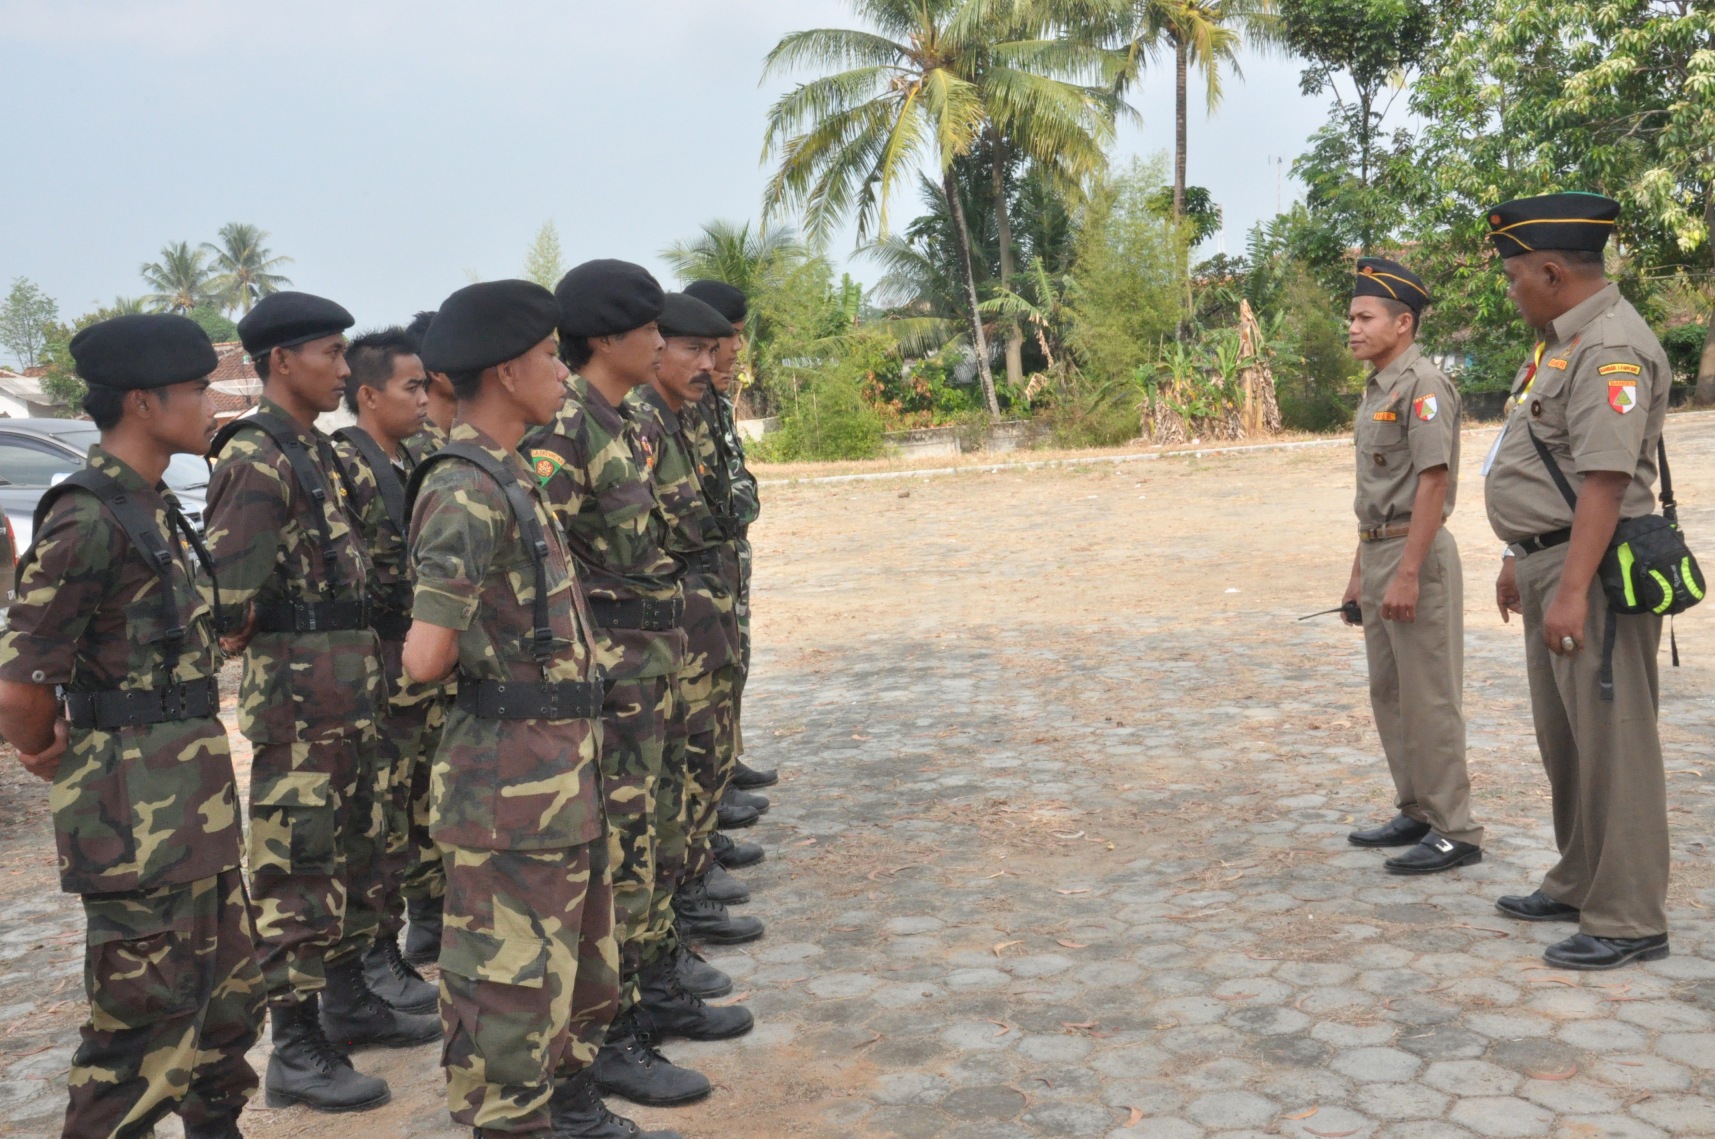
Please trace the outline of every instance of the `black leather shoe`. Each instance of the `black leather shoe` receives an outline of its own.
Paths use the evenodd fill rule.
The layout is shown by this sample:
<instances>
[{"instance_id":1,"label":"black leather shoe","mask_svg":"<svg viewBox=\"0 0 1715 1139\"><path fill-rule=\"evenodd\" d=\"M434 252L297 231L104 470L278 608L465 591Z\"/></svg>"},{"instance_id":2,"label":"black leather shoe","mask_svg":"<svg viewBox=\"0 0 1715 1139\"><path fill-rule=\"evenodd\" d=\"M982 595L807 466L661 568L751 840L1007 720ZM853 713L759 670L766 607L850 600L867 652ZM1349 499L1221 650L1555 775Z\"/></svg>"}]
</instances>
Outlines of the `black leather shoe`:
<instances>
[{"instance_id":1,"label":"black leather shoe","mask_svg":"<svg viewBox=\"0 0 1715 1139\"><path fill-rule=\"evenodd\" d=\"M439 1006L439 991L437 986L430 984L404 960L396 938L378 934L370 949L363 954L364 977L371 991L395 1009L409 1013L436 1013Z\"/></svg>"},{"instance_id":2,"label":"black leather shoe","mask_svg":"<svg viewBox=\"0 0 1715 1139\"><path fill-rule=\"evenodd\" d=\"M754 917L733 917L724 905L709 897L702 877L685 883L675 894L673 903L678 919L681 936L688 941L716 944L740 944L760 939L766 931L762 921Z\"/></svg>"},{"instance_id":3,"label":"black leather shoe","mask_svg":"<svg viewBox=\"0 0 1715 1139\"><path fill-rule=\"evenodd\" d=\"M767 812L770 806L770 801L766 796L729 785L723 794L722 801L724 805L735 807L747 807L756 811L759 815Z\"/></svg>"},{"instance_id":4,"label":"black leather shoe","mask_svg":"<svg viewBox=\"0 0 1715 1139\"><path fill-rule=\"evenodd\" d=\"M1384 864L1389 873L1404 875L1437 873L1483 861L1481 848L1473 844L1451 840L1431 832L1424 840L1403 854L1388 859Z\"/></svg>"},{"instance_id":5,"label":"black leather shoe","mask_svg":"<svg viewBox=\"0 0 1715 1139\"><path fill-rule=\"evenodd\" d=\"M1502 896L1496 900L1496 908L1505 915L1517 920L1533 922L1562 921L1577 922L1580 918L1579 908L1556 901L1539 890L1524 896Z\"/></svg>"},{"instance_id":6,"label":"black leather shoe","mask_svg":"<svg viewBox=\"0 0 1715 1139\"><path fill-rule=\"evenodd\" d=\"M235 1113L215 1119L195 1123L185 1122L184 1127L185 1139L244 1139L237 1122L239 1114Z\"/></svg>"},{"instance_id":7,"label":"black leather shoe","mask_svg":"<svg viewBox=\"0 0 1715 1139\"><path fill-rule=\"evenodd\" d=\"M618 1095L645 1106L675 1106L696 1101L709 1095L713 1087L705 1076L691 1069L675 1065L656 1049L649 1034L644 1031L634 1010L628 1010L613 1022L590 1070L601 1092Z\"/></svg>"},{"instance_id":8,"label":"black leather shoe","mask_svg":"<svg viewBox=\"0 0 1715 1139\"><path fill-rule=\"evenodd\" d=\"M1669 957L1668 935L1662 934L1639 938L1605 938L1579 933L1547 948L1543 954L1543 960L1554 967L1575 970L1605 970L1618 968L1634 961L1652 961Z\"/></svg>"},{"instance_id":9,"label":"black leather shoe","mask_svg":"<svg viewBox=\"0 0 1715 1139\"><path fill-rule=\"evenodd\" d=\"M730 874L717 860L705 877L706 887L711 898L728 906L746 903L750 900L750 893L744 884Z\"/></svg>"},{"instance_id":10,"label":"black leather shoe","mask_svg":"<svg viewBox=\"0 0 1715 1139\"><path fill-rule=\"evenodd\" d=\"M364 976L364 967L359 955L352 955L340 963L326 965L327 988L322 997L321 1022L328 1038L338 1046L347 1048L368 1046L411 1047L441 1040L441 1021L436 1013L421 1014L404 1012L389 1005L369 989Z\"/></svg>"},{"instance_id":11,"label":"black leather shoe","mask_svg":"<svg viewBox=\"0 0 1715 1139\"><path fill-rule=\"evenodd\" d=\"M761 815L754 808L734 806L724 801L717 805L717 828L722 829L733 829L753 826Z\"/></svg>"},{"instance_id":12,"label":"black leather shoe","mask_svg":"<svg viewBox=\"0 0 1715 1139\"><path fill-rule=\"evenodd\" d=\"M740 760L736 765L732 781L733 785L745 790L750 790L773 785L779 781L777 771L770 769L753 769Z\"/></svg>"},{"instance_id":13,"label":"black leather shoe","mask_svg":"<svg viewBox=\"0 0 1715 1139\"><path fill-rule=\"evenodd\" d=\"M413 966L435 965L438 961L442 934L443 896L424 899L414 899L407 902L409 922L403 954L404 961Z\"/></svg>"},{"instance_id":14,"label":"black leather shoe","mask_svg":"<svg viewBox=\"0 0 1715 1139\"><path fill-rule=\"evenodd\" d=\"M690 992L706 1000L716 999L730 994L734 987L731 977L711 964L692 948L682 943L676 948L674 962L681 984Z\"/></svg>"},{"instance_id":15,"label":"black leather shoe","mask_svg":"<svg viewBox=\"0 0 1715 1139\"><path fill-rule=\"evenodd\" d=\"M1379 847L1412 846L1419 842L1432 831L1430 825L1401 814L1388 823L1376 828L1351 832L1347 838L1351 844L1364 847Z\"/></svg>"},{"instance_id":16,"label":"black leather shoe","mask_svg":"<svg viewBox=\"0 0 1715 1139\"><path fill-rule=\"evenodd\" d=\"M663 958L640 973L641 992L639 1004L643 1019L650 1027L650 1038L672 1035L700 1041L726 1040L750 1032L754 1026L754 1017L750 1010L738 1005L713 1006L687 990L679 981L675 964L671 959Z\"/></svg>"},{"instance_id":17,"label":"black leather shoe","mask_svg":"<svg viewBox=\"0 0 1715 1139\"><path fill-rule=\"evenodd\" d=\"M547 1139L682 1139L678 1132L664 1130L644 1131L632 1121L615 1115L607 1109L589 1069L584 1070L557 1085L550 1100L552 1126Z\"/></svg>"},{"instance_id":18,"label":"black leather shoe","mask_svg":"<svg viewBox=\"0 0 1715 1139\"><path fill-rule=\"evenodd\" d=\"M713 855L720 864L728 869L736 869L762 862L766 856L762 847L758 844L736 842L730 837L717 831L710 837L710 844Z\"/></svg>"}]
</instances>

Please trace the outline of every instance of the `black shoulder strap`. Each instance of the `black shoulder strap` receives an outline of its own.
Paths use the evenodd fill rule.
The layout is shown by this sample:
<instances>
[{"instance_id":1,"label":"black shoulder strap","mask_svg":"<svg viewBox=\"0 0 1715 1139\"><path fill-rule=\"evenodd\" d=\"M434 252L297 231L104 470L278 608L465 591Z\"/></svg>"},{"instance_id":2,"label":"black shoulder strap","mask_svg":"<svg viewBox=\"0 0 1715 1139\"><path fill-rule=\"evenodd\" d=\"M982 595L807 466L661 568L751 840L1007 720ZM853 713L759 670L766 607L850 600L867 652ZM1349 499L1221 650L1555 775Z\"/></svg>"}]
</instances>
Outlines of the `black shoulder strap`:
<instances>
[{"instance_id":1,"label":"black shoulder strap","mask_svg":"<svg viewBox=\"0 0 1715 1139\"><path fill-rule=\"evenodd\" d=\"M338 553L334 546L327 518L327 508L332 496L317 459L311 456L294 427L268 412L256 412L228 423L216 436L210 448L210 457L217 457L236 432L247 426L257 427L270 437L285 457L301 489L313 503L327 592L336 594L342 581L338 566Z\"/></svg>"},{"instance_id":2,"label":"black shoulder strap","mask_svg":"<svg viewBox=\"0 0 1715 1139\"><path fill-rule=\"evenodd\" d=\"M408 522L405 504L405 487L394 466L374 439L360 427L348 426L337 431L336 435L356 448L370 467L391 524L401 536L406 535Z\"/></svg>"},{"instance_id":3,"label":"black shoulder strap","mask_svg":"<svg viewBox=\"0 0 1715 1139\"><path fill-rule=\"evenodd\" d=\"M161 610L165 642L175 646L184 640L187 630L181 621L176 600L172 573L176 560L168 539L158 528L152 513L112 477L92 467L85 467L51 488L37 506L34 524L38 534L53 503L70 490L82 490L96 498L117 521L131 543L158 577L161 589ZM213 582L213 565L206 548L193 534L188 522L170 501L165 503L170 525L183 533ZM218 587L214 599L216 622L219 627Z\"/></svg>"},{"instance_id":4,"label":"black shoulder strap","mask_svg":"<svg viewBox=\"0 0 1715 1139\"><path fill-rule=\"evenodd\" d=\"M1570 506L1576 511L1577 496L1546 446L1527 423L1526 429L1537 452L1559 490ZM1665 449L1665 436L1658 438L1658 460L1661 488L1659 496L1663 514L1671 522L1677 522L1677 507L1672 488L1671 474Z\"/></svg>"},{"instance_id":5,"label":"black shoulder strap","mask_svg":"<svg viewBox=\"0 0 1715 1139\"><path fill-rule=\"evenodd\" d=\"M545 534L536 516L530 493L502 463L476 445L463 441L450 443L426 459L413 471L408 490L408 498L413 510L425 476L430 469L441 462L453 458L462 459L479 468L495 482L506 498L523 541L532 558L534 569L535 589L530 642L532 654L539 664L546 664L553 656L554 640L549 617L547 570L549 547Z\"/></svg>"}]
</instances>

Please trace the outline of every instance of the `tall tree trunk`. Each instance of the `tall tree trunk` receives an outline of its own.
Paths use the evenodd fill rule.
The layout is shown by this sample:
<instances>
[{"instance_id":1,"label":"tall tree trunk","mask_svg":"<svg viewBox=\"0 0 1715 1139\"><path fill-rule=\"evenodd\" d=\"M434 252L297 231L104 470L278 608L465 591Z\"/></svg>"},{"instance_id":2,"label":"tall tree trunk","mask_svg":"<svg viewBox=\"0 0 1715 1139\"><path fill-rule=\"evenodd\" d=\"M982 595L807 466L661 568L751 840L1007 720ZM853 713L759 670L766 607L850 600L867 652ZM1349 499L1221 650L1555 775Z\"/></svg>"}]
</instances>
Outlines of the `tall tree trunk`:
<instances>
[{"instance_id":1,"label":"tall tree trunk","mask_svg":"<svg viewBox=\"0 0 1715 1139\"><path fill-rule=\"evenodd\" d=\"M1372 253L1374 220L1370 213L1370 171L1372 148L1372 116L1373 95L1365 89L1359 91L1361 120L1360 125L1361 173L1360 183L1364 190L1365 216L1362 223L1363 229L1360 238L1361 253L1366 257Z\"/></svg>"},{"instance_id":2,"label":"tall tree trunk","mask_svg":"<svg viewBox=\"0 0 1715 1139\"><path fill-rule=\"evenodd\" d=\"M1183 220L1185 211L1185 195L1187 180L1187 112L1189 63L1188 58L1188 47L1183 37L1175 35L1176 95L1176 116L1175 161L1173 192L1173 212L1175 221Z\"/></svg>"},{"instance_id":3,"label":"tall tree trunk","mask_svg":"<svg viewBox=\"0 0 1715 1139\"><path fill-rule=\"evenodd\" d=\"M990 127L992 181L998 227L1000 284L1003 289L1008 289L1015 270L1012 231L1006 188L1006 152L1004 139ZM1009 386L1015 391L1019 390L1023 382L1023 364L1022 360L1023 334L1016 320L1012 319L1008 322L1006 350L1006 373Z\"/></svg>"},{"instance_id":4,"label":"tall tree trunk","mask_svg":"<svg viewBox=\"0 0 1715 1139\"><path fill-rule=\"evenodd\" d=\"M989 358L988 344L983 330L970 247L970 240L966 217L953 169L950 165L943 174L943 190L953 219L960 263L963 273L973 346L983 392L991 417L998 420L1000 413Z\"/></svg>"},{"instance_id":5,"label":"tall tree trunk","mask_svg":"<svg viewBox=\"0 0 1715 1139\"><path fill-rule=\"evenodd\" d=\"M1705 343L1701 356L1693 397L1693 405L1701 407L1715 406L1715 312L1711 312ZM1715 189L1706 196L1705 213L1706 228L1715 235ZM1711 257L1715 259L1715 239L1712 239Z\"/></svg>"}]
</instances>

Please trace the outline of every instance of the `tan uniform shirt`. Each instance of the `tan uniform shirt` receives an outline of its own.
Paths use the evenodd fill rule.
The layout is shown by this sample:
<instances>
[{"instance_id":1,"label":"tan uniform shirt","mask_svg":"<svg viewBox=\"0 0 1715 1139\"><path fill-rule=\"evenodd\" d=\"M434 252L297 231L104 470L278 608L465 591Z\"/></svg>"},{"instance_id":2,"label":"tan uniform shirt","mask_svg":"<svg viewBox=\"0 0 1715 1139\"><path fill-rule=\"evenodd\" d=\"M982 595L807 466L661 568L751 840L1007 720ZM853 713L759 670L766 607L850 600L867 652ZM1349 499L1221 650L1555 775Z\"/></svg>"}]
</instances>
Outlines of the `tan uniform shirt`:
<instances>
[{"instance_id":1,"label":"tan uniform shirt","mask_svg":"<svg viewBox=\"0 0 1715 1139\"><path fill-rule=\"evenodd\" d=\"M1572 526L1574 514L1531 441L1531 432L1545 444L1576 492L1590 471L1630 473L1633 480L1622 503L1621 518L1645 517L1655 511L1656 450L1668 407L1671 369L1656 336L1613 284L1550 323L1539 364L1524 366L1515 385L1515 404L1485 470L1487 511L1494 533L1510 543Z\"/></svg>"},{"instance_id":2,"label":"tan uniform shirt","mask_svg":"<svg viewBox=\"0 0 1715 1139\"><path fill-rule=\"evenodd\" d=\"M1449 379L1413 345L1388 366L1372 374L1356 416L1355 428L1357 469L1355 511L1361 531L1405 523L1410 519L1420 472L1439 466L1448 466L1449 478L1444 516L1452 514L1456 499L1460 446L1461 400Z\"/></svg>"}]
</instances>

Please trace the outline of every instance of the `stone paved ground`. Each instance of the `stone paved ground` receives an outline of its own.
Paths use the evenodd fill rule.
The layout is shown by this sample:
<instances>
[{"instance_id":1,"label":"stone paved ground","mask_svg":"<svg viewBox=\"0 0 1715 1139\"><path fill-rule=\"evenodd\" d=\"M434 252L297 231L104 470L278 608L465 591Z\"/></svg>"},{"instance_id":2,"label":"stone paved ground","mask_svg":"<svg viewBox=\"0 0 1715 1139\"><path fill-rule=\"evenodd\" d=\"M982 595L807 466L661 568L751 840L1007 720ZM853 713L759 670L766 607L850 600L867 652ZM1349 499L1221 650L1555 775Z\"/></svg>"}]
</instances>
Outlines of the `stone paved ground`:
<instances>
[{"instance_id":1,"label":"stone paved ground","mask_svg":"<svg viewBox=\"0 0 1715 1139\"><path fill-rule=\"evenodd\" d=\"M756 831L771 859L747 874L768 938L716 956L759 1019L756 1033L734 1044L667 1047L717 1080L715 1097L693 1108L636 1115L691 1136L1103 1137L1629 1137L1715 1135L1715 883L1709 848L1715 781L1715 608L1679 622L1686 668L1664 671L1664 737L1673 798L1673 958L1615 973L1578 975L1545 969L1537 953L1570 927L1515 925L1492 910L1495 894L1527 891L1553 856L1546 797L1530 734L1517 627L1502 626L1489 601L1494 559L1475 469L1491 436L1473 432L1456 530L1467 559L1472 769L1489 842L1483 865L1427 880L1389 878L1344 832L1388 815L1386 772L1367 722L1360 637L1331 620L1300 624L1293 617L1336 603L1350 561L1349 451L1337 449L896 482L772 487L758 541L759 662L748 717L754 759L783 766L774 809ZM78 1012L78 914L54 893L40 792L7 773L0 792L0 1131L52 1135ZM360 1058L394 1082L395 1103L358 1121L258 1110L246 1125L252 1137L318 1135L357 1126L376 1136L449 1136L432 1049ZM1682 417L1671 435L1694 546L1715 535L1715 417Z\"/></svg>"}]
</instances>

